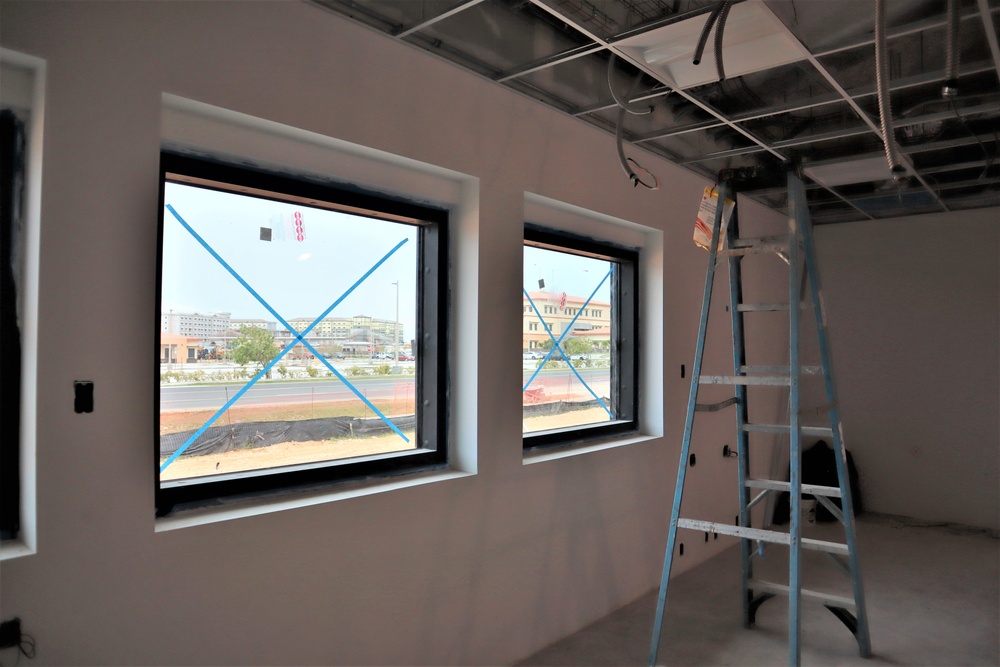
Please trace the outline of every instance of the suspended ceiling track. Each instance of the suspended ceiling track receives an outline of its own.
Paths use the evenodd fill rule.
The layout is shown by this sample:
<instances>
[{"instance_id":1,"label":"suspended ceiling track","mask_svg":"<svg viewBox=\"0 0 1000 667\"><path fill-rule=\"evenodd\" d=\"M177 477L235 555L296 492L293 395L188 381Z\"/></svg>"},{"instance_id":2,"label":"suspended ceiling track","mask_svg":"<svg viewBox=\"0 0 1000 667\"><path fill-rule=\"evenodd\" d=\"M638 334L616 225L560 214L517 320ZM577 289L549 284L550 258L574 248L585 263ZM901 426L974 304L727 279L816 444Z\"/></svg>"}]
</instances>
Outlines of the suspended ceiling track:
<instances>
[{"instance_id":1,"label":"suspended ceiling track","mask_svg":"<svg viewBox=\"0 0 1000 667\"><path fill-rule=\"evenodd\" d=\"M772 116L811 109L843 101L839 94L828 94L803 101L773 106L732 116L733 122L746 122ZM703 121L681 127L644 134L637 137L635 143L643 142L701 130L722 127L723 123L716 121ZM944 70L931 73L926 73L895 80L889 89L895 92L918 86L946 81L946 74ZM987 61L961 67L959 72L960 78L994 70L992 64ZM870 85L847 92L853 100L876 96L875 86ZM628 101L633 102L648 98L636 97ZM613 108L613 104L604 108Z\"/></svg>"},{"instance_id":2,"label":"suspended ceiling track","mask_svg":"<svg viewBox=\"0 0 1000 667\"><path fill-rule=\"evenodd\" d=\"M875 94L873 85L847 92L818 59L875 43L871 37L850 41L813 54L785 27L786 32L800 48L804 58L836 92L799 103L777 106L731 116L726 115L687 91L674 90L643 62L631 57L615 44L621 40L667 25L709 13L714 7L709 5L691 11L662 18L630 29L608 38L602 38L571 17L541 0L526 0L533 6L594 42L579 46L502 71L465 53L418 34L423 29L480 4L484 0L462 0L440 14L408 26L391 25L386 19L350 0L340 0L338 4L364 14L374 21L387 27L387 33L398 39L418 39L453 54L461 61L475 65L483 75L497 83L505 83L517 80L550 105L570 115L579 117L616 107L612 100L583 108L574 108L554 95L524 81L523 76L605 50L657 80L663 85L632 97L630 101L641 102L675 93L713 118L668 130L625 137L629 143L710 177L716 176L697 164L706 160L751 153L767 153L781 161L789 160L783 149L806 144L868 134L881 138L881 130L856 101ZM769 116L842 102L848 104L865 127L813 135L809 137L768 143L739 124ZM751 142L754 146L698 156L680 158L664 147L646 143L655 139L725 127ZM984 62L963 66L959 74L963 77L993 70L1000 80L1000 50L991 17L1000 7L990 9L987 0L977 0L978 8L962 14L961 21L982 21L993 59L993 64ZM935 18L910 23L888 31L888 38L893 39L946 26L946 20ZM943 80L944 72L933 72L892 81L893 91ZM816 189L825 190L864 218L875 218L832 187L817 183ZM910 163L909 172L944 210L949 210L935 190ZM951 115L946 113L896 120L897 126L940 120ZM584 119L611 132L615 129L599 117L593 116ZM902 150L904 154L926 150L921 145ZM969 144L971 140L952 140L956 146ZM748 193L755 198L766 191Z\"/></svg>"}]
</instances>

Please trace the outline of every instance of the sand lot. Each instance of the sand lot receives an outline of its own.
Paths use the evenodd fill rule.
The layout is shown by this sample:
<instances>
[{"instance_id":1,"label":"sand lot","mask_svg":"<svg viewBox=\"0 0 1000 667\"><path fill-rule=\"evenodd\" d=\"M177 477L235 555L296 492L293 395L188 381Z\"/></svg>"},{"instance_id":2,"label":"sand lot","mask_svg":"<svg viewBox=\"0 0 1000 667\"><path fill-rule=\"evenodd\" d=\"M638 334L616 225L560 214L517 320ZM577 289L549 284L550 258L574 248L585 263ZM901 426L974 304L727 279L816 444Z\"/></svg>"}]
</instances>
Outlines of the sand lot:
<instances>
[{"instance_id":1,"label":"sand lot","mask_svg":"<svg viewBox=\"0 0 1000 667\"><path fill-rule=\"evenodd\" d=\"M251 449L245 449L216 454L178 458L161 475L162 480L178 479L269 468L284 465L292 465L407 450L414 445L406 443L396 432L368 438L349 438L333 440L308 442L290 442ZM532 431L606 420L606 414L602 408L590 408L556 415L533 417L525 420L525 427ZM412 439L412 432L406 432L407 437Z\"/></svg>"}]
</instances>

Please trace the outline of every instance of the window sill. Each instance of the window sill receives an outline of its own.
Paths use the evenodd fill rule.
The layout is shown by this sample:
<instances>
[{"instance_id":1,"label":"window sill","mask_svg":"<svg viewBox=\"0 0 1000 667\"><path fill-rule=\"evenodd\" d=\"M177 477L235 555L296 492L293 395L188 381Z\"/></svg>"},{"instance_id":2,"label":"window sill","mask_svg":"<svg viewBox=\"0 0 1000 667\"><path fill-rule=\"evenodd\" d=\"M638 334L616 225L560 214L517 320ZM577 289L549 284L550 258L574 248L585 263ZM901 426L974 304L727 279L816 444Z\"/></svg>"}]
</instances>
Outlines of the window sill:
<instances>
[{"instance_id":1,"label":"window sill","mask_svg":"<svg viewBox=\"0 0 1000 667\"><path fill-rule=\"evenodd\" d=\"M233 500L220 505L187 509L180 507L168 516L156 519L154 532L162 532L226 521L366 496L416 486L472 476L474 473L451 469L415 473L388 478L376 478L344 483L325 489L296 492L289 491L277 496L271 494L261 497L242 500Z\"/></svg>"},{"instance_id":2,"label":"window sill","mask_svg":"<svg viewBox=\"0 0 1000 667\"><path fill-rule=\"evenodd\" d=\"M0 543L0 561L4 561L16 558L33 555L37 552L24 542L18 539L11 539L11 540Z\"/></svg>"},{"instance_id":3,"label":"window sill","mask_svg":"<svg viewBox=\"0 0 1000 667\"><path fill-rule=\"evenodd\" d=\"M634 445L656 439L660 436L639 433L634 435L598 441L594 441L562 447L555 447L524 453L522 461L523 465L528 465L606 450L624 446Z\"/></svg>"}]
</instances>

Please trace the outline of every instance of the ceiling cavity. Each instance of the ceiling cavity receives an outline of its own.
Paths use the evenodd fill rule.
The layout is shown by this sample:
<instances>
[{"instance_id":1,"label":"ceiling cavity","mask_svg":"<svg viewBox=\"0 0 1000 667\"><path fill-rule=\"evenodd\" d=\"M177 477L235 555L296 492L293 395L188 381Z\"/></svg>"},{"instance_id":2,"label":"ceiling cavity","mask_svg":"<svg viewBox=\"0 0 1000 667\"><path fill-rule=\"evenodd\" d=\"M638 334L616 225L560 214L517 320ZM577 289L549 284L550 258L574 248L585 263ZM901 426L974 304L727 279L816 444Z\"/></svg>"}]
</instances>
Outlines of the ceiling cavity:
<instances>
[{"instance_id":1,"label":"ceiling cavity","mask_svg":"<svg viewBox=\"0 0 1000 667\"><path fill-rule=\"evenodd\" d=\"M318 5L434 55L619 137L638 161L645 150L713 180L723 171L739 177L738 191L784 213L788 211L783 176L789 164L801 165L807 180L807 198L814 223L821 224L1000 206L1000 45L1000 0L956 0L955 58L949 58L948 0L892 0L885 5L887 91L899 160L906 164L905 176L894 179L886 160L880 121L876 73L874 0L749 0L727 3L707 0L309 0ZM951 95L942 92L953 73ZM702 41L700 63L692 63Z\"/></svg>"}]
</instances>

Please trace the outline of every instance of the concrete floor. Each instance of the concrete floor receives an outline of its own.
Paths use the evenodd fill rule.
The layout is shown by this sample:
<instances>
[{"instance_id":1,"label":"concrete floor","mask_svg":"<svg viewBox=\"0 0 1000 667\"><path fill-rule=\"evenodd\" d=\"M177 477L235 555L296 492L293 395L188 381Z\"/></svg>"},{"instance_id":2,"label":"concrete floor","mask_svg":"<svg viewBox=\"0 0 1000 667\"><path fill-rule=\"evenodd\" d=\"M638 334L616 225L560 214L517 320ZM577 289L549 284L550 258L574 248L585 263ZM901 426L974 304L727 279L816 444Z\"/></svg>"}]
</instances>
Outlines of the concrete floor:
<instances>
[{"instance_id":1,"label":"concrete floor","mask_svg":"<svg viewBox=\"0 0 1000 667\"><path fill-rule=\"evenodd\" d=\"M802 600L801 662L806 665L1000 665L1000 539L985 532L950 526L930 526L879 515L865 515L858 520L858 538L872 645L872 658L860 659L856 641L844 625L818 603ZM743 629L739 589L739 548L735 547L672 579L658 661L659 665L787 665L787 597L772 598L759 609L754 629ZM654 591L584 629L520 662L525 666L646 665L657 595ZM803 587L850 596L849 581L823 553L803 552ZM787 585L787 548L770 546L763 561L755 561L755 576ZM819 524L804 533L806 537L843 541L839 524Z\"/></svg>"}]
</instances>

